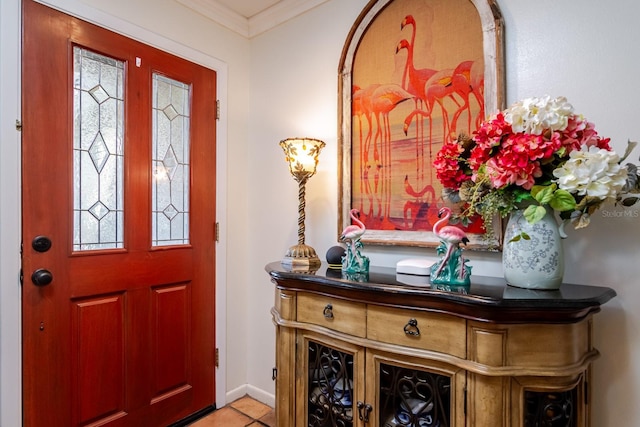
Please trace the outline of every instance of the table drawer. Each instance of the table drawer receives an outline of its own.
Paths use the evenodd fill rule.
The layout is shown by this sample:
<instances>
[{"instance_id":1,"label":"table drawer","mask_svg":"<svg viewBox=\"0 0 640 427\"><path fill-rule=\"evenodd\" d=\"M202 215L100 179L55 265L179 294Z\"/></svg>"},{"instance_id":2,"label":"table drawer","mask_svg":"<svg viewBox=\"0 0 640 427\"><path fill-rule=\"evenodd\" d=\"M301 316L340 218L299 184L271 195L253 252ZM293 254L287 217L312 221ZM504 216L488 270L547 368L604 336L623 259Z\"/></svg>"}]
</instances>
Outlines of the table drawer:
<instances>
[{"instance_id":1,"label":"table drawer","mask_svg":"<svg viewBox=\"0 0 640 427\"><path fill-rule=\"evenodd\" d=\"M466 356L466 320L449 315L412 310L390 308L381 306L369 305L367 312L367 338L374 340L410 347L440 352L463 358Z\"/></svg>"},{"instance_id":2,"label":"table drawer","mask_svg":"<svg viewBox=\"0 0 640 427\"><path fill-rule=\"evenodd\" d=\"M329 328L338 331L360 337L364 337L366 333L366 305L362 303L357 303L329 297L299 292L297 298L297 320L300 322L309 323Z\"/></svg>"}]
</instances>

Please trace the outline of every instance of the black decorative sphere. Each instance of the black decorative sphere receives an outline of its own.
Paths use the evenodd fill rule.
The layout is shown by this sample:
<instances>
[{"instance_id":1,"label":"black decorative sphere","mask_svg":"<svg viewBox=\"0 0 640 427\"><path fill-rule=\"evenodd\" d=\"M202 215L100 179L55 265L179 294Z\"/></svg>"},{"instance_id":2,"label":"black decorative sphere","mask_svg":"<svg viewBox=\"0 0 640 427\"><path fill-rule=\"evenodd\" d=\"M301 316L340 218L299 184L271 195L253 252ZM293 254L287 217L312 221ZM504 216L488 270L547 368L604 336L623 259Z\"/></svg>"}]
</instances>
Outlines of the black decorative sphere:
<instances>
[{"instance_id":1,"label":"black decorative sphere","mask_svg":"<svg viewBox=\"0 0 640 427\"><path fill-rule=\"evenodd\" d=\"M342 264L342 259L346 252L345 248L341 246L334 246L329 248L326 254L326 260L330 268L341 268Z\"/></svg>"}]
</instances>

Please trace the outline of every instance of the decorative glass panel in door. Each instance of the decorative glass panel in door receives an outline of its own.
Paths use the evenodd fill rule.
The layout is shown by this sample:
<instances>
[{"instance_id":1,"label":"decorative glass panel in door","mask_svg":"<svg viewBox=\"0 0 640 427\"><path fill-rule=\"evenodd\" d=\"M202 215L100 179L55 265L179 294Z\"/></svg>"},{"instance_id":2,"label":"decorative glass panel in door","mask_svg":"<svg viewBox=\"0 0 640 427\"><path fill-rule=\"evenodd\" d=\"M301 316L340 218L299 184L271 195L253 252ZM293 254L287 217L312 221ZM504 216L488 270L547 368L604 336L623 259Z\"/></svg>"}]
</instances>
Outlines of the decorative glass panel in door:
<instances>
[{"instance_id":1,"label":"decorative glass panel in door","mask_svg":"<svg viewBox=\"0 0 640 427\"><path fill-rule=\"evenodd\" d=\"M309 376L308 381L308 427L353 427L353 369L354 359L353 355L333 349L309 340L308 355Z\"/></svg>"},{"instance_id":2,"label":"decorative glass panel in door","mask_svg":"<svg viewBox=\"0 0 640 427\"><path fill-rule=\"evenodd\" d=\"M153 73L153 126L152 159L153 167L152 204L152 246L163 246L189 243L189 206L190 162L189 158L190 146L190 86L181 82Z\"/></svg>"},{"instance_id":3,"label":"decorative glass panel in door","mask_svg":"<svg viewBox=\"0 0 640 427\"><path fill-rule=\"evenodd\" d=\"M450 427L451 413L451 377L424 371L399 367L382 363L380 367L379 414L380 427Z\"/></svg>"},{"instance_id":4,"label":"decorative glass panel in door","mask_svg":"<svg viewBox=\"0 0 640 427\"><path fill-rule=\"evenodd\" d=\"M124 213L123 209L124 117L124 62L75 46L73 50L74 70L74 114L73 159L74 181L74 218L73 247L74 251L123 248Z\"/></svg>"}]
</instances>

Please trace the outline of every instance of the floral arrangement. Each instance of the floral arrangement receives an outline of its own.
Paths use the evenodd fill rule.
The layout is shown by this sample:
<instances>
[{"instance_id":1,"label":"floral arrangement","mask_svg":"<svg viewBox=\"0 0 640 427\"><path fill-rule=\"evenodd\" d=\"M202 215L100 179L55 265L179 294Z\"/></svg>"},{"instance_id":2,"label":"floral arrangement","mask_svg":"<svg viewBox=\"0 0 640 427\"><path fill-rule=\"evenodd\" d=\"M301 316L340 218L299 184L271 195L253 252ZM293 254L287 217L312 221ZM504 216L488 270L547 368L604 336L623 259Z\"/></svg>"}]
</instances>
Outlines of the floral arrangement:
<instances>
[{"instance_id":1,"label":"floral arrangement","mask_svg":"<svg viewBox=\"0 0 640 427\"><path fill-rule=\"evenodd\" d=\"M610 139L600 137L592 124L576 113L565 97L552 98L547 96L539 98L528 98L515 104L491 117L481 125L472 138L462 135L456 140L444 143L433 163L438 178L445 188L445 197L464 206L458 216L466 224L476 215L482 217L487 234L492 235L491 223L496 213L503 217L528 202L523 214L532 224L540 220L546 212L545 206L550 206L564 220L572 222L576 228L586 227L590 221L590 216L606 201L620 202L628 207L639 200L635 197L623 198L623 194L636 193L640 190L637 167L633 164L621 165L637 143L630 141L622 159L610 146Z\"/></svg>"}]
</instances>

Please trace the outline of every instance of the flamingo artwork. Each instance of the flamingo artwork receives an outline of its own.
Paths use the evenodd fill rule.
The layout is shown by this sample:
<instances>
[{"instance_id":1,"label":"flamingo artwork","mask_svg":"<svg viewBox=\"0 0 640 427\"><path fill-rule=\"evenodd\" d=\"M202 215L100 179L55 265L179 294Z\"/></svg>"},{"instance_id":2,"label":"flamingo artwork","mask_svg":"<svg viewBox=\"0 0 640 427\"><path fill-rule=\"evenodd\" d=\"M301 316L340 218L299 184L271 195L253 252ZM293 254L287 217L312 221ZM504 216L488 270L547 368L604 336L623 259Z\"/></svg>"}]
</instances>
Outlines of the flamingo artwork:
<instances>
[{"instance_id":1,"label":"flamingo artwork","mask_svg":"<svg viewBox=\"0 0 640 427\"><path fill-rule=\"evenodd\" d=\"M344 271L352 273L368 273L369 259L366 257L360 254L360 248L362 244L360 240L366 230L365 224L359 219L359 213L358 209L350 209L350 216L354 224L349 225L345 227L338 240L347 244L347 252L344 259L342 269Z\"/></svg>"},{"instance_id":2,"label":"flamingo artwork","mask_svg":"<svg viewBox=\"0 0 640 427\"><path fill-rule=\"evenodd\" d=\"M433 227L434 234L441 239L446 248L443 256L432 275L436 278L440 277L446 265L458 266L458 270L456 278L463 279L468 278L468 274L465 268L465 263L459 250L461 243L465 245L470 241L463 230L455 226L447 225L451 216L451 209L447 207L442 207L439 212L439 219ZM459 259L455 260L452 256L457 248L459 255Z\"/></svg>"}]
</instances>

